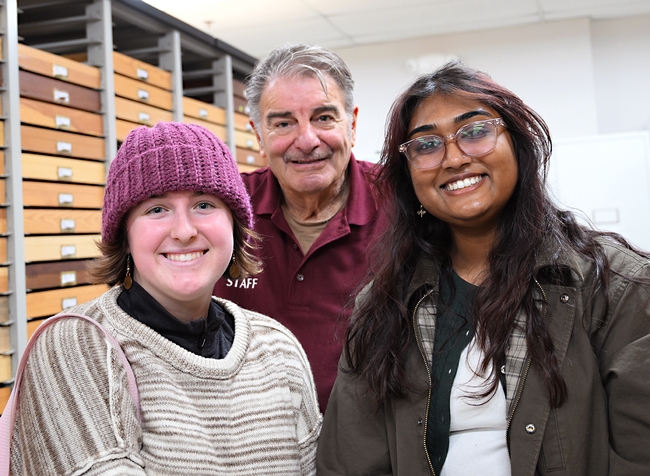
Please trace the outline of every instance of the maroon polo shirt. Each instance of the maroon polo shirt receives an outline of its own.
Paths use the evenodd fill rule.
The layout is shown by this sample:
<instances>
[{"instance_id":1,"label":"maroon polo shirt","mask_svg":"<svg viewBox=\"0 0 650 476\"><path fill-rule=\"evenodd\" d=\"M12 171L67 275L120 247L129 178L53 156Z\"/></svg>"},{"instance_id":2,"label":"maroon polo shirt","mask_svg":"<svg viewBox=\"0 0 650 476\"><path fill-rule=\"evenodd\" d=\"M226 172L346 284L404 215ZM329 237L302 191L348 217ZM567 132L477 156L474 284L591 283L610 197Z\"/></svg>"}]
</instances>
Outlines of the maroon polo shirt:
<instances>
[{"instance_id":1,"label":"maroon polo shirt","mask_svg":"<svg viewBox=\"0 0 650 476\"><path fill-rule=\"evenodd\" d=\"M368 269L368 249L387 225L385 214L380 212L376 196L370 184L372 163L355 160L352 155L348 168L350 189L346 206L331 220L305 256L281 210L281 193L279 183L268 168L241 174L252 199L256 231L262 235L262 248L255 253L264 261L264 271L255 277L236 280L219 279L214 289L215 295L231 300L244 307L273 317L292 331L301 343L310 361L316 384L321 409L324 413L337 372L337 365L341 352L347 322L352 310L353 298Z\"/></svg>"}]
</instances>

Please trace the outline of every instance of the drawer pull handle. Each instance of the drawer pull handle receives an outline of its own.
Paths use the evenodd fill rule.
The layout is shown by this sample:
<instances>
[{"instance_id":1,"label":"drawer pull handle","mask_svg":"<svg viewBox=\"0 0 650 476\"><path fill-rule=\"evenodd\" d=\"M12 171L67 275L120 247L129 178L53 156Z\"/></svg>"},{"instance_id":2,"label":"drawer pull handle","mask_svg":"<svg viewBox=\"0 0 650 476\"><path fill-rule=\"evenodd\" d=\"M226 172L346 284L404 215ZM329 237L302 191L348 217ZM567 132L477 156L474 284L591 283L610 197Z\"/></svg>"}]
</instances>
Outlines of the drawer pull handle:
<instances>
[{"instance_id":1,"label":"drawer pull handle","mask_svg":"<svg viewBox=\"0 0 650 476\"><path fill-rule=\"evenodd\" d=\"M69 117L57 115L55 117L55 125L57 129L68 130L71 128L71 121Z\"/></svg>"},{"instance_id":2,"label":"drawer pull handle","mask_svg":"<svg viewBox=\"0 0 650 476\"><path fill-rule=\"evenodd\" d=\"M77 305L77 299L76 297L72 297L70 298L66 298L62 299L62 303L61 304L62 310L64 310Z\"/></svg>"},{"instance_id":3,"label":"drawer pull handle","mask_svg":"<svg viewBox=\"0 0 650 476\"><path fill-rule=\"evenodd\" d=\"M73 175L73 169L68 167L58 167L58 177L61 181L62 180L72 179Z\"/></svg>"},{"instance_id":4,"label":"drawer pull handle","mask_svg":"<svg viewBox=\"0 0 650 476\"><path fill-rule=\"evenodd\" d=\"M61 281L61 286L72 286L77 284L76 275L76 271L65 271L60 273Z\"/></svg>"},{"instance_id":5,"label":"drawer pull handle","mask_svg":"<svg viewBox=\"0 0 650 476\"><path fill-rule=\"evenodd\" d=\"M59 204L62 205L72 205L73 203L73 198L74 200L73 194L67 193L60 193L59 196Z\"/></svg>"},{"instance_id":6,"label":"drawer pull handle","mask_svg":"<svg viewBox=\"0 0 650 476\"><path fill-rule=\"evenodd\" d=\"M53 64L53 75L54 77L67 79L68 77L68 71L67 67L55 64Z\"/></svg>"},{"instance_id":7,"label":"drawer pull handle","mask_svg":"<svg viewBox=\"0 0 650 476\"><path fill-rule=\"evenodd\" d=\"M148 101L149 99L149 93L147 90L139 89L138 90L138 99L145 101Z\"/></svg>"},{"instance_id":8,"label":"drawer pull handle","mask_svg":"<svg viewBox=\"0 0 650 476\"><path fill-rule=\"evenodd\" d=\"M138 79L144 80L148 80L149 76L149 74L147 70L140 68L138 68L137 71L137 75Z\"/></svg>"},{"instance_id":9,"label":"drawer pull handle","mask_svg":"<svg viewBox=\"0 0 650 476\"><path fill-rule=\"evenodd\" d=\"M254 164L255 160L255 157L251 155L248 155L246 158L246 162L249 164Z\"/></svg>"},{"instance_id":10,"label":"drawer pull handle","mask_svg":"<svg viewBox=\"0 0 650 476\"><path fill-rule=\"evenodd\" d=\"M75 221L74 219L61 219L60 224L60 228L62 232L69 231L74 231L76 226Z\"/></svg>"},{"instance_id":11,"label":"drawer pull handle","mask_svg":"<svg viewBox=\"0 0 650 476\"><path fill-rule=\"evenodd\" d=\"M70 97L68 92L56 89L54 89L54 101L56 102L68 104L70 101Z\"/></svg>"},{"instance_id":12,"label":"drawer pull handle","mask_svg":"<svg viewBox=\"0 0 650 476\"><path fill-rule=\"evenodd\" d=\"M146 125L150 125L150 116L149 114L144 112L140 112L138 116L138 118L139 122Z\"/></svg>"},{"instance_id":13,"label":"drawer pull handle","mask_svg":"<svg viewBox=\"0 0 650 476\"><path fill-rule=\"evenodd\" d=\"M201 108L200 110L199 108L199 114L200 118L205 119L209 118L208 117L208 111L205 109Z\"/></svg>"},{"instance_id":14,"label":"drawer pull handle","mask_svg":"<svg viewBox=\"0 0 650 476\"><path fill-rule=\"evenodd\" d=\"M74 257L76 254L76 246L74 245L62 245L61 248L61 258L65 258Z\"/></svg>"},{"instance_id":15,"label":"drawer pull handle","mask_svg":"<svg viewBox=\"0 0 650 476\"><path fill-rule=\"evenodd\" d=\"M72 144L68 142L61 141L57 141L57 152L60 153L72 153Z\"/></svg>"}]
</instances>

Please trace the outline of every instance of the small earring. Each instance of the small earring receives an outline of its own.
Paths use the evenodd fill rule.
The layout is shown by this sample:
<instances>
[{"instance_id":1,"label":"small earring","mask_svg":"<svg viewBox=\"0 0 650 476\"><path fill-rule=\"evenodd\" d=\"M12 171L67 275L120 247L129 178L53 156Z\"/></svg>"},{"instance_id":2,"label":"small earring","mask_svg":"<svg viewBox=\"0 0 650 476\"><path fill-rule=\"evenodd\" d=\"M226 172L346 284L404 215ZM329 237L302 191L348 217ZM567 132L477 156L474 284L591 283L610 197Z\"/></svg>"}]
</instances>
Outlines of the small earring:
<instances>
[{"instance_id":1,"label":"small earring","mask_svg":"<svg viewBox=\"0 0 650 476\"><path fill-rule=\"evenodd\" d=\"M130 255L127 255L126 272L126 274L123 280L123 285L126 290L128 290L132 287L131 268L131 259Z\"/></svg>"},{"instance_id":2,"label":"small earring","mask_svg":"<svg viewBox=\"0 0 650 476\"><path fill-rule=\"evenodd\" d=\"M241 273L241 269L240 268L236 262L236 258L234 252L232 258L232 263L229 269L229 273L232 278L234 279L238 279Z\"/></svg>"},{"instance_id":3,"label":"small earring","mask_svg":"<svg viewBox=\"0 0 650 476\"><path fill-rule=\"evenodd\" d=\"M425 209L423 207L421 203L420 206L419 211L415 212L420 216L421 219L427 213Z\"/></svg>"}]
</instances>

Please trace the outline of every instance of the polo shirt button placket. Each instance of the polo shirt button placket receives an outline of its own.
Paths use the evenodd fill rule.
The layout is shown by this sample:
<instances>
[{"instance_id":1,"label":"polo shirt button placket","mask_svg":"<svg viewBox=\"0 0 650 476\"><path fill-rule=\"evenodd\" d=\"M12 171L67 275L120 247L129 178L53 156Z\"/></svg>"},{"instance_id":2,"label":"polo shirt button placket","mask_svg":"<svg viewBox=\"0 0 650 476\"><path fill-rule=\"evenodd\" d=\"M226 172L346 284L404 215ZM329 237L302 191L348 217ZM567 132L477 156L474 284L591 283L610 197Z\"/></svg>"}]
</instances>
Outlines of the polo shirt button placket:
<instances>
[{"instance_id":1,"label":"polo shirt button placket","mask_svg":"<svg viewBox=\"0 0 650 476\"><path fill-rule=\"evenodd\" d=\"M296 279L300 282L304 281L304 276L301 274L297 274L296 277Z\"/></svg>"}]
</instances>

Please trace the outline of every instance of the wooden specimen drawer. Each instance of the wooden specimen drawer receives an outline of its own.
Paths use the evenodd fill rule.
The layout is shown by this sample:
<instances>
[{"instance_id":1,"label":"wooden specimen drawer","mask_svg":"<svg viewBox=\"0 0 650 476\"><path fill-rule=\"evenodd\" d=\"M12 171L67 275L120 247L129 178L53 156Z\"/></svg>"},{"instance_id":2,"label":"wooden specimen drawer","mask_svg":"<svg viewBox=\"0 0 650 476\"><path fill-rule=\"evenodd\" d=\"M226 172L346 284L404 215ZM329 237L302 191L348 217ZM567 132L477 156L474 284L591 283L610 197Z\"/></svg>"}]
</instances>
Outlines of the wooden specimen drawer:
<instances>
[{"instance_id":1,"label":"wooden specimen drawer","mask_svg":"<svg viewBox=\"0 0 650 476\"><path fill-rule=\"evenodd\" d=\"M0 355L0 382L4 382L9 380L12 378L11 361L11 355L4 354L6 355Z\"/></svg>"},{"instance_id":2,"label":"wooden specimen drawer","mask_svg":"<svg viewBox=\"0 0 650 476\"><path fill-rule=\"evenodd\" d=\"M5 325L6 326L0 326L0 353L6 353L11 351L10 332L10 327Z\"/></svg>"},{"instance_id":3,"label":"wooden specimen drawer","mask_svg":"<svg viewBox=\"0 0 650 476\"><path fill-rule=\"evenodd\" d=\"M22 166L23 178L77 183L104 184L105 180L105 164L100 162L85 160L72 159L35 154L22 153Z\"/></svg>"},{"instance_id":4,"label":"wooden specimen drawer","mask_svg":"<svg viewBox=\"0 0 650 476\"><path fill-rule=\"evenodd\" d=\"M0 175L4 175L5 173L5 157L4 150L0 150Z\"/></svg>"},{"instance_id":5,"label":"wooden specimen drawer","mask_svg":"<svg viewBox=\"0 0 650 476\"><path fill-rule=\"evenodd\" d=\"M8 262L7 257L7 238L1 236L0 241L0 264L5 264Z\"/></svg>"},{"instance_id":6,"label":"wooden specimen drawer","mask_svg":"<svg viewBox=\"0 0 650 476\"><path fill-rule=\"evenodd\" d=\"M0 234L6 234L8 229L7 226L7 217L6 208L0 208Z\"/></svg>"},{"instance_id":7,"label":"wooden specimen drawer","mask_svg":"<svg viewBox=\"0 0 650 476\"><path fill-rule=\"evenodd\" d=\"M46 318L42 318L35 320L31 320L27 322L27 340L31 339L32 336L36 330L45 320L48 316L44 317Z\"/></svg>"},{"instance_id":8,"label":"wooden specimen drawer","mask_svg":"<svg viewBox=\"0 0 650 476\"><path fill-rule=\"evenodd\" d=\"M6 204L6 185L5 180L4 178L0 178L0 204L2 205ZM6 213L4 214L3 215L1 211L0 213L0 222L4 219L5 221L6 219ZM0 229L2 228L0 223ZM1 231L0 231L1 234L3 232Z\"/></svg>"},{"instance_id":9,"label":"wooden specimen drawer","mask_svg":"<svg viewBox=\"0 0 650 476\"><path fill-rule=\"evenodd\" d=\"M183 111L184 115L203 120L208 122L222 125L226 125L226 115L224 109L202 101L187 97L183 97Z\"/></svg>"},{"instance_id":10,"label":"wooden specimen drawer","mask_svg":"<svg viewBox=\"0 0 650 476\"><path fill-rule=\"evenodd\" d=\"M0 414L3 413L10 396L12 387L8 386L3 386L5 387L0 387Z\"/></svg>"},{"instance_id":11,"label":"wooden specimen drawer","mask_svg":"<svg viewBox=\"0 0 650 476\"><path fill-rule=\"evenodd\" d=\"M20 68L42 75L56 78L90 88L99 89L101 85L100 71L98 68L80 63L70 59L28 46L23 44L18 44L18 60Z\"/></svg>"},{"instance_id":12,"label":"wooden specimen drawer","mask_svg":"<svg viewBox=\"0 0 650 476\"><path fill-rule=\"evenodd\" d=\"M82 135L73 133L33 127L24 125L21 128L21 134L22 150L47 154L68 156L78 158L85 158L95 160L104 160L105 154L105 142L103 138Z\"/></svg>"},{"instance_id":13,"label":"wooden specimen drawer","mask_svg":"<svg viewBox=\"0 0 650 476\"><path fill-rule=\"evenodd\" d=\"M254 133L247 132L235 130L235 142L237 147L259 151L259 145L256 137Z\"/></svg>"},{"instance_id":14,"label":"wooden specimen drawer","mask_svg":"<svg viewBox=\"0 0 650 476\"><path fill-rule=\"evenodd\" d=\"M58 313L73 306L87 302L99 296L110 288L106 285L102 284L100 285L82 286L38 292L34 292L26 294L27 319L53 315Z\"/></svg>"},{"instance_id":15,"label":"wooden specimen drawer","mask_svg":"<svg viewBox=\"0 0 650 476\"><path fill-rule=\"evenodd\" d=\"M7 293L9 290L9 268L5 266L1 266L3 267L0 267L0 293Z\"/></svg>"},{"instance_id":16,"label":"wooden specimen drawer","mask_svg":"<svg viewBox=\"0 0 650 476\"><path fill-rule=\"evenodd\" d=\"M220 139L225 142L226 140L226 130L225 126L220 125L211 123L203 120L188 116L184 116L184 123L196 124L200 125L211 131L212 133Z\"/></svg>"},{"instance_id":17,"label":"wooden specimen drawer","mask_svg":"<svg viewBox=\"0 0 650 476\"><path fill-rule=\"evenodd\" d=\"M116 137L118 141L123 142L126 138L129 132L138 127L142 126L142 124L132 123L134 122L125 121L118 119L116 121Z\"/></svg>"},{"instance_id":18,"label":"wooden specimen drawer","mask_svg":"<svg viewBox=\"0 0 650 476\"><path fill-rule=\"evenodd\" d=\"M22 123L54 129L80 133L97 136L103 136L103 123L102 116L98 114L40 101L24 98L20 98L20 119Z\"/></svg>"},{"instance_id":19,"label":"wooden specimen drawer","mask_svg":"<svg viewBox=\"0 0 650 476\"><path fill-rule=\"evenodd\" d=\"M236 160L238 163L250 165L258 167L266 166L266 161L264 157L257 151L249 149L244 149L240 147L236 147Z\"/></svg>"},{"instance_id":20,"label":"wooden specimen drawer","mask_svg":"<svg viewBox=\"0 0 650 476\"><path fill-rule=\"evenodd\" d=\"M173 107L171 92L131 78L117 74L115 74L114 79L115 95L140 102L171 111Z\"/></svg>"},{"instance_id":21,"label":"wooden specimen drawer","mask_svg":"<svg viewBox=\"0 0 650 476\"><path fill-rule=\"evenodd\" d=\"M24 230L25 234L61 234L84 233L101 233L101 210L56 209L30 209L23 210L24 218Z\"/></svg>"},{"instance_id":22,"label":"wooden specimen drawer","mask_svg":"<svg viewBox=\"0 0 650 476\"><path fill-rule=\"evenodd\" d=\"M23 181L23 204L27 207L54 207L77 208L101 208L103 204L104 187L98 186L26 181Z\"/></svg>"},{"instance_id":23,"label":"wooden specimen drawer","mask_svg":"<svg viewBox=\"0 0 650 476\"><path fill-rule=\"evenodd\" d=\"M250 109L247 103L247 100L243 98L236 96L234 96L234 108L236 112L242 113L247 115L250 114Z\"/></svg>"},{"instance_id":24,"label":"wooden specimen drawer","mask_svg":"<svg viewBox=\"0 0 650 476\"><path fill-rule=\"evenodd\" d=\"M0 296L0 323L8 323L9 321L9 309L8 300L9 300L8 296Z\"/></svg>"},{"instance_id":25,"label":"wooden specimen drawer","mask_svg":"<svg viewBox=\"0 0 650 476\"><path fill-rule=\"evenodd\" d=\"M245 88L246 90L245 84L241 81L233 78L232 83L233 91L234 95L243 98L245 98Z\"/></svg>"},{"instance_id":26,"label":"wooden specimen drawer","mask_svg":"<svg viewBox=\"0 0 650 476\"><path fill-rule=\"evenodd\" d=\"M94 258L100 255L96 242L100 241L102 235L72 235L32 236L28 236L24 238L25 250L25 262L50 261L72 259Z\"/></svg>"},{"instance_id":27,"label":"wooden specimen drawer","mask_svg":"<svg viewBox=\"0 0 650 476\"><path fill-rule=\"evenodd\" d=\"M123 98L119 97L115 97L116 118L144 125L152 126L161 121L169 122L173 120L173 116L171 112Z\"/></svg>"},{"instance_id":28,"label":"wooden specimen drawer","mask_svg":"<svg viewBox=\"0 0 650 476\"><path fill-rule=\"evenodd\" d=\"M171 73L148 63L135 59L118 52L113 52L113 64L114 72L142 81L167 90L172 90L172 84Z\"/></svg>"},{"instance_id":29,"label":"wooden specimen drawer","mask_svg":"<svg viewBox=\"0 0 650 476\"><path fill-rule=\"evenodd\" d=\"M42 76L25 71L20 71L19 75L20 95L28 98L69 106L75 108L93 112L101 112L100 92L63 81Z\"/></svg>"},{"instance_id":30,"label":"wooden specimen drawer","mask_svg":"<svg viewBox=\"0 0 650 476\"><path fill-rule=\"evenodd\" d=\"M90 283L90 276L86 268L87 260L69 260L65 261L48 263L35 263L26 265L26 286L28 290L39 290L51 288L56 288L80 285Z\"/></svg>"},{"instance_id":31,"label":"wooden specimen drawer","mask_svg":"<svg viewBox=\"0 0 650 476\"><path fill-rule=\"evenodd\" d=\"M234 127L239 130L249 132L253 132L253 128L250 123L250 119L248 115L238 112L234 112Z\"/></svg>"},{"instance_id":32,"label":"wooden specimen drawer","mask_svg":"<svg viewBox=\"0 0 650 476\"><path fill-rule=\"evenodd\" d=\"M5 145L4 140L4 120L0 120L0 146L4 146Z\"/></svg>"}]
</instances>

